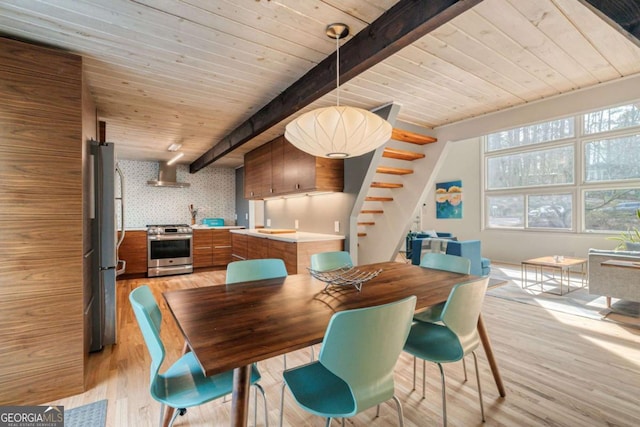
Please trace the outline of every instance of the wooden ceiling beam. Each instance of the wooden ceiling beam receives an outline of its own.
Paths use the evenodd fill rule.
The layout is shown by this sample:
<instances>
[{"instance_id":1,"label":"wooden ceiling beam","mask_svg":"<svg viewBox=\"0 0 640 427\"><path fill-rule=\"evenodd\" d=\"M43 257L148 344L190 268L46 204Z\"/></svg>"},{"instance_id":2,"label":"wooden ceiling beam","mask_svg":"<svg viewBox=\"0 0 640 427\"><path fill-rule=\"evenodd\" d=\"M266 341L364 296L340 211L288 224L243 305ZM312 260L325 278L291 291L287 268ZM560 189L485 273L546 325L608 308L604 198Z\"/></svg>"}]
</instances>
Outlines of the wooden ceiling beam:
<instances>
[{"instance_id":1,"label":"wooden ceiling beam","mask_svg":"<svg viewBox=\"0 0 640 427\"><path fill-rule=\"evenodd\" d=\"M483 0L400 0L394 6L340 47L340 80L341 84L346 82L437 28L481 2ZM335 51L235 129L190 165L190 172L194 173L212 163L328 93L335 89L336 61Z\"/></svg>"},{"instance_id":2,"label":"wooden ceiling beam","mask_svg":"<svg viewBox=\"0 0 640 427\"><path fill-rule=\"evenodd\" d=\"M607 22L627 37L638 46L640 46L640 3L636 0L578 0L588 7Z\"/></svg>"}]
</instances>

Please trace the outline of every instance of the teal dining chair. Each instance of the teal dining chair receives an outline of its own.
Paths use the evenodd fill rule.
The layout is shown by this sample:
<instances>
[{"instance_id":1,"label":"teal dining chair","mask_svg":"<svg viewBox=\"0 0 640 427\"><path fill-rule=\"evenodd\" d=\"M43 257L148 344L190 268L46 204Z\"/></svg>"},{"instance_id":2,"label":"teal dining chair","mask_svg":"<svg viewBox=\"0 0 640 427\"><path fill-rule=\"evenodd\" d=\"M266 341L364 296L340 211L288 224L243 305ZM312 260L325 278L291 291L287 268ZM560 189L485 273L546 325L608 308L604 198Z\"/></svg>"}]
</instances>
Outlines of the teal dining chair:
<instances>
[{"instance_id":1,"label":"teal dining chair","mask_svg":"<svg viewBox=\"0 0 640 427\"><path fill-rule=\"evenodd\" d=\"M416 322L412 325L411 330L404 346L404 351L414 356L437 364L441 373L442 393L443 420L445 427L447 423L445 375L442 364L460 361L465 355L472 353L474 360L482 420L485 421L480 380L477 359L475 352L480 343L480 337L476 329L488 283L490 277L485 277L477 280L458 284L452 289L443 309L441 318L442 324L425 322Z\"/></svg>"},{"instance_id":2,"label":"teal dining chair","mask_svg":"<svg viewBox=\"0 0 640 427\"><path fill-rule=\"evenodd\" d=\"M442 253L425 253L421 260L420 265L421 267L465 274L470 274L471 264L470 260L466 258ZM439 322L441 319L441 314L445 303L441 303L415 315L414 320L426 322Z\"/></svg>"},{"instance_id":3,"label":"teal dining chair","mask_svg":"<svg viewBox=\"0 0 640 427\"><path fill-rule=\"evenodd\" d=\"M441 253L425 253L422 258L420 264L421 267L447 271L465 274L470 274L471 262L468 258ZM445 302L443 302L414 315L414 320L421 322L428 322L432 323L441 322L441 317ZM413 388L415 391L416 383L416 359L414 356L413 365ZM423 396L424 398L425 381L426 363L423 359ZM467 371L464 357L462 360L465 381L467 381Z\"/></svg>"},{"instance_id":4,"label":"teal dining chair","mask_svg":"<svg viewBox=\"0 0 640 427\"><path fill-rule=\"evenodd\" d=\"M353 263L349 252L345 251L331 251L329 252L325 252L312 254L310 258L310 269L318 271L326 271L338 269L344 267L352 267Z\"/></svg>"},{"instance_id":5,"label":"teal dining chair","mask_svg":"<svg viewBox=\"0 0 640 427\"><path fill-rule=\"evenodd\" d=\"M165 348L160 337L160 330L162 319L162 314L152 293L148 286L144 285L133 290L129 295L129 299L142 334L151 357L150 378L150 395L157 401L161 403L160 422L162 427L165 405L176 409L168 426L172 426L177 416L186 414L186 408L200 405L232 393L233 389L233 372L229 371L210 376L205 376L194 354L190 352L183 355L163 373L158 372L165 358ZM264 400L264 408L265 424L268 424L267 403L264 391L258 382L261 378L258 369L253 365L251 373L251 384L261 392Z\"/></svg>"},{"instance_id":6,"label":"teal dining chair","mask_svg":"<svg viewBox=\"0 0 640 427\"><path fill-rule=\"evenodd\" d=\"M270 259L256 259L236 261L229 263L226 270L226 284L231 284L235 283L284 277L288 275L283 259L268 258Z\"/></svg>"},{"instance_id":7,"label":"teal dining chair","mask_svg":"<svg viewBox=\"0 0 640 427\"><path fill-rule=\"evenodd\" d=\"M284 405L285 387L289 389L297 404L310 413L327 418L327 427L333 418L345 418L350 417L390 399L396 402L400 427L404 423L401 403L394 393L394 369L410 329L417 297L412 296L395 302L378 306L342 311L334 314L328 324L318 360L283 372L284 383L282 389L280 425L282 425Z\"/></svg>"}]
</instances>

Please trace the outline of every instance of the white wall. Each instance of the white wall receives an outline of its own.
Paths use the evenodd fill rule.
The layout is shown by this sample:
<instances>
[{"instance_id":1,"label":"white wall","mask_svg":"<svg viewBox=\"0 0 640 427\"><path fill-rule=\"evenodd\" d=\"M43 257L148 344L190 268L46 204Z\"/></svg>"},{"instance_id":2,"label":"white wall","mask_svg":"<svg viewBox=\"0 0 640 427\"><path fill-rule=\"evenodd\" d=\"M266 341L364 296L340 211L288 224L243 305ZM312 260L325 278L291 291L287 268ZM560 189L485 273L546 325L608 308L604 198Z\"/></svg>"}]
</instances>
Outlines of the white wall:
<instances>
[{"instance_id":1,"label":"white wall","mask_svg":"<svg viewBox=\"0 0 640 427\"><path fill-rule=\"evenodd\" d=\"M447 144L434 167L435 177L425 190L421 215L421 228L452 232L461 240L478 239L482 241L483 255L497 261L517 263L525 259L556 254L586 257L589 248L613 249L617 244L605 238L610 235L567 232L546 232L503 230L484 230L482 223L482 197L480 136L501 130L583 112L612 105L640 100L640 74L613 82L505 110L434 129L439 143ZM435 206L434 183L462 179L463 191L463 218L459 220L454 219L440 220L435 219Z\"/></svg>"},{"instance_id":2,"label":"white wall","mask_svg":"<svg viewBox=\"0 0 640 427\"><path fill-rule=\"evenodd\" d=\"M271 228L294 228L295 220L298 220L300 231L346 235L350 210L353 204L353 194L339 192L335 193L270 200L265 202L265 227L267 220L271 220ZM334 233L334 221L340 221L340 233Z\"/></svg>"},{"instance_id":3,"label":"white wall","mask_svg":"<svg viewBox=\"0 0 640 427\"><path fill-rule=\"evenodd\" d=\"M589 248L613 249L617 243L606 239L607 235L564 232L546 232L503 230L482 230L481 200L482 196L480 138L472 138L464 141L450 142L435 181L440 182L462 180L463 192L463 219L436 219L435 200L435 192L433 188L427 193L421 213L421 228L452 232L461 240L478 239L482 241L482 251L484 256L496 261L519 264L522 260L542 256L559 254L569 256L586 257Z\"/></svg>"},{"instance_id":4,"label":"white wall","mask_svg":"<svg viewBox=\"0 0 640 427\"><path fill-rule=\"evenodd\" d=\"M225 225L233 225L235 220L235 169L207 167L194 174L189 174L188 165L177 165L177 181L182 182L187 182L192 185L187 188L174 188L154 187L147 185L147 181L158 179L158 162L119 160L118 163L125 177L125 225L126 229L137 228L143 228L148 224L158 224L191 223L188 207L192 203L196 208L205 207L204 211L199 212L197 218L199 224L204 217L225 218Z\"/></svg>"}]
</instances>

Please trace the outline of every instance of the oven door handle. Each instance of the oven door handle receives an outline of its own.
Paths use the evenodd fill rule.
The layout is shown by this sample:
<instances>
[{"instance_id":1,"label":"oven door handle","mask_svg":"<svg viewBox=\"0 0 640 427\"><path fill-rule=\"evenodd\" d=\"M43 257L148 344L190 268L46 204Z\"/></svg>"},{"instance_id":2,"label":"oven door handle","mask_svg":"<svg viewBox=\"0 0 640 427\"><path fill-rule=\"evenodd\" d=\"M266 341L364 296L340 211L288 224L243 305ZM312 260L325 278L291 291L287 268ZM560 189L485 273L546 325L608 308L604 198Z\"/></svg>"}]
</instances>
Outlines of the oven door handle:
<instances>
[{"instance_id":1,"label":"oven door handle","mask_svg":"<svg viewBox=\"0 0 640 427\"><path fill-rule=\"evenodd\" d=\"M149 237L148 235L148 240L153 241L158 241L177 240L189 240L193 237L190 235L150 235Z\"/></svg>"}]
</instances>

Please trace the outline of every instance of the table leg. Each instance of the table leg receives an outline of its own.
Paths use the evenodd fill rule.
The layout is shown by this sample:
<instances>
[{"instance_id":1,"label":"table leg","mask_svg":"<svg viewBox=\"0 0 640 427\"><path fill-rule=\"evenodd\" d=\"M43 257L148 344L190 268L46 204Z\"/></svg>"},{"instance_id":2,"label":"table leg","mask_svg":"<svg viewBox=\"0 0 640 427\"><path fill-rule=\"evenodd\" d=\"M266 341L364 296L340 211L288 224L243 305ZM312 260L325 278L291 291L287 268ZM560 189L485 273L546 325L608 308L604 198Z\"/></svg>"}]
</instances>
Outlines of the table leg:
<instances>
[{"instance_id":1,"label":"table leg","mask_svg":"<svg viewBox=\"0 0 640 427\"><path fill-rule=\"evenodd\" d=\"M482 315L481 313L478 319L477 328L482 344L490 366L497 388L501 397L505 397L506 393L497 364L494 356L489 338L483 319Z\"/></svg>"},{"instance_id":2,"label":"table leg","mask_svg":"<svg viewBox=\"0 0 640 427\"><path fill-rule=\"evenodd\" d=\"M239 368L235 368L233 372L233 389L232 400L231 423L231 427L245 427L247 424L251 373L252 365L247 365Z\"/></svg>"}]
</instances>

